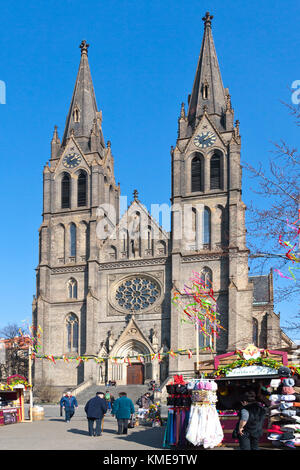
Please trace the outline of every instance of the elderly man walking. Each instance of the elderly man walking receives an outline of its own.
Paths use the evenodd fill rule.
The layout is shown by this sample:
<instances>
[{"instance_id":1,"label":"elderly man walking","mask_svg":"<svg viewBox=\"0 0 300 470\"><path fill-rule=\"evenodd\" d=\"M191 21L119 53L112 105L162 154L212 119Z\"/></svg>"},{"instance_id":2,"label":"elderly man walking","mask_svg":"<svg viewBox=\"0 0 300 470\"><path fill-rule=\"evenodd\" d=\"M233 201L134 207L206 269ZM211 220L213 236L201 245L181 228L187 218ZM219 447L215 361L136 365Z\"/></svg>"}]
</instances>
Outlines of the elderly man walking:
<instances>
[{"instance_id":1,"label":"elderly man walking","mask_svg":"<svg viewBox=\"0 0 300 470\"><path fill-rule=\"evenodd\" d=\"M89 436L102 436L101 428L101 424L104 416L107 411L107 406L106 401L103 397L103 395L101 392L97 392L95 397L94 397L87 402L84 409L86 413L88 421L88 426ZM94 424L96 425L94 430Z\"/></svg>"},{"instance_id":2,"label":"elderly man walking","mask_svg":"<svg viewBox=\"0 0 300 470\"><path fill-rule=\"evenodd\" d=\"M112 415L116 416L118 424L118 430L117 434L127 434L128 426L128 422L131 417L135 412L134 404L130 398L128 398L126 392L120 392L118 399L114 401L112 409Z\"/></svg>"}]
</instances>

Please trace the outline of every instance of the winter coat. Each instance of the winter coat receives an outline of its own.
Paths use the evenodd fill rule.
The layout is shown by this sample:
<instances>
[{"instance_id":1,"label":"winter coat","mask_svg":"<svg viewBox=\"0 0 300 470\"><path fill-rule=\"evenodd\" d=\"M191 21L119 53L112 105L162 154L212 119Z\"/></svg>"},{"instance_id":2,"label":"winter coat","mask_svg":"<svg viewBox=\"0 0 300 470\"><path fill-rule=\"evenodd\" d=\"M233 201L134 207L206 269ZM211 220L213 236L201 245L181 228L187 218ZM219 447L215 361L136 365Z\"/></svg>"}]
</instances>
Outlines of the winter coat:
<instances>
[{"instance_id":1,"label":"winter coat","mask_svg":"<svg viewBox=\"0 0 300 470\"><path fill-rule=\"evenodd\" d=\"M84 409L88 418L102 419L104 414L107 412L107 406L106 401L102 398L95 396L87 402Z\"/></svg>"},{"instance_id":2,"label":"winter coat","mask_svg":"<svg viewBox=\"0 0 300 470\"><path fill-rule=\"evenodd\" d=\"M65 396L63 397L62 397L60 401L60 405L61 407L65 407L67 409L73 409L76 407L78 407L78 403L77 402L76 397L72 396L69 397Z\"/></svg>"},{"instance_id":3,"label":"winter coat","mask_svg":"<svg viewBox=\"0 0 300 470\"><path fill-rule=\"evenodd\" d=\"M131 414L134 414L135 410L134 405L131 399L125 396L123 396L114 401L112 409L112 414L116 416L117 419L130 419Z\"/></svg>"}]
</instances>

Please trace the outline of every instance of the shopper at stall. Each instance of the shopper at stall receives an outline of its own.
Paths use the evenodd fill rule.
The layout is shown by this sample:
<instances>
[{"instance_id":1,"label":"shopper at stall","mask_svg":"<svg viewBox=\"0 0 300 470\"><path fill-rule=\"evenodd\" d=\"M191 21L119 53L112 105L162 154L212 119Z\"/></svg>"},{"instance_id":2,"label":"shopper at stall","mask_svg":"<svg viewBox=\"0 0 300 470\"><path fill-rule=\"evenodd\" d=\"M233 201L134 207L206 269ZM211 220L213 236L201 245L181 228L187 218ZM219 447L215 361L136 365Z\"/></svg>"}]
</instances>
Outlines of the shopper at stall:
<instances>
[{"instance_id":1,"label":"shopper at stall","mask_svg":"<svg viewBox=\"0 0 300 470\"><path fill-rule=\"evenodd\" d=\"M128 398L126 392L120 392L118 399L114 401L112 411L112 415L116 417L118 424L118 430L117 434L127 434L128 426L128 422L131 417L135 412L134 404L130 398Z\"/></svg>"},{"instance_id":2,"label":"shopper at stall","mask_svg":"<svg viewBox=\"0 0 300 470\"><path fill-rule=\"evenodd\" d=\"M78 408L78 404L76 398L77 397L72 396L71 392L69 390L61 400L60 403L61 407L65 409L65 420L66 422L70 422L70 421L73 416L75 412L75 407Z\"/></svg>"},{"instance_id":3,"label":"shopper at stall","mask_svg":"<svg viewBox=\"0 0 300 470\"><path fill-rule=\"evenodd\" d=\"M239 441L240 450L258 450L259 440L263 432L263 424L266 412L264 408L257 402L256 392L250 389L245 392L241 402L242 408L239 413L239 421L236 428L237 437Z\"/></svg>"},{"instance_id":4,"label":"shopper at stall","mask_svg":"<svg viewBox=\"0 0 300 470\"><path fill-rule=\"evenodd\" d=\"M107 403L103 396L102 392L97 392L95 397L91 398L86 404L84 409L86 413L88 421L88 426L89 436L101 436L101 424L104 416L107 411ZM95 425L95 430L94 428Z\"/></svg>"}]
</instances>

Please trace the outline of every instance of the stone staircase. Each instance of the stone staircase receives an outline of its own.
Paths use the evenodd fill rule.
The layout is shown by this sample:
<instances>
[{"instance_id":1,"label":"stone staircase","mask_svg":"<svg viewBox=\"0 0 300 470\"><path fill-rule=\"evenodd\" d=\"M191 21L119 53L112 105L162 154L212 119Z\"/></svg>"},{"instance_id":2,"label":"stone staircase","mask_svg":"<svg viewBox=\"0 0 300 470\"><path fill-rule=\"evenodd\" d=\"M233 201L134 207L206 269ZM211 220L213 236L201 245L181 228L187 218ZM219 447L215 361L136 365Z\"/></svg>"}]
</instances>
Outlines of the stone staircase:
<instances>
[{"instance_id":1,"label":"stone staircase","mask_svg":"<svg viewBox=\"0 0 300 470\"><path fill-rule=\"evenodd\" d=\"M76 393L76 398L79 405L85 405L89 399L94 397L97 391L105 393L107 389L113 395L115 399L119 398L119 392L126 392L128 397L132 400L135 406L138 398L148 391L148 385L122 385L111 387L107 387L100 385L93 384L83 390Z\"/></svg>"}]
</instances>

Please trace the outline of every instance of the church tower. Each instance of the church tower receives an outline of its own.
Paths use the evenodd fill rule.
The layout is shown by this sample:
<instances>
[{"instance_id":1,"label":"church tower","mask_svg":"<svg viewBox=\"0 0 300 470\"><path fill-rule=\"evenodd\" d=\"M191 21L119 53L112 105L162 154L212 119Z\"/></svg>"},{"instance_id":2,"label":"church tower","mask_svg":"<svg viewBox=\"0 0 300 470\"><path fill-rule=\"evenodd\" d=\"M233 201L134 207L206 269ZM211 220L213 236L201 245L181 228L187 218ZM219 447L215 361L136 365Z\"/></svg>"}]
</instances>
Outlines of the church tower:
<instances>
[{"instance_id":1,"label":"church tower","mask_svg":"<svg viewBox=\"0 0 300 470\"><path fill-rule=\"evenodd\" d=\"M202 273L202 278L209 279L212 283L220 313L219 321L223 328L215 344L215 352L222 352L246 345L252 338L252 285L248 281L248 251L245 240L245 206L241 198L241 167L240 163L241 137L239 131L239 121L234 122L234 113L228 88L224 88L212 35L212 16L207 12L204 18L204 33L192 91L188 98L188 111L182 102L178 124L178 136L175 148L171 147L172 170L172 273L173 289L183 292L184 284L190 285L189 280L194 271ZM171 320L171 342L173 350L195 347L195 336L192 325L181 322L182 314L172 305ZM193 368L187 364L193 362L181 355L171 359L170 374ZM209 339L200 335L199 346L210 346Z\"/></svg>"},{"instance_id":2,"label":"church tower","mask_svg":"<svg viewBox=\"0 0 300 470\"><path fill-rule=\"evenodd\" d=\"M83 40L80 45L81 57L75 85L62 139L60 140L56 125L51 143L51 156L43 170L43 220L39 230L39 262L36 272L37 283L33 306L33 317L35 325L40 325L43 330L42 354L52 354L61 355L67 353L76 356L95 353L96 343L95 332L94 305L98 284L97 209L100 204L110 204L119 213L120 187L116 185L114 175L114 161L109 140L105 145L102 130L102 112L98 110L88 60L88 44ZM84 379L82 366L65 368L58 362L55 368L55 382L77 384ZM35 379L36 383L42 382L52 377L51 366L47 360L36 360Z\"/></svg>"}]
</instances>

